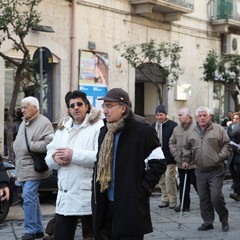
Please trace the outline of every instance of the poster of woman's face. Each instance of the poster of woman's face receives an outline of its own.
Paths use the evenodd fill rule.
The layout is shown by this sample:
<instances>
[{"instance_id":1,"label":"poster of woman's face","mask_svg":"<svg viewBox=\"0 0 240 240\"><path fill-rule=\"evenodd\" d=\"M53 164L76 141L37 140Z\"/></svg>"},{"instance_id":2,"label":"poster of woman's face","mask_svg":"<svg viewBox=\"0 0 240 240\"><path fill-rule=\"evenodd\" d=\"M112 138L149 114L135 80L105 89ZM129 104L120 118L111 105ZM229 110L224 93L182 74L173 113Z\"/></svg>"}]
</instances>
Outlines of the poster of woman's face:
<instances>
[{"instance_id":1,"label":"poster of woman's face","mask_svg":"<svg viewBox=\"0 0 240 240\"><path fill-rule=\"evenodd\" d=\"M108 90L107 88L108 82L108 67L109 63L108 56L106 53L93 52L89 51L85 51L81 50L80 52L79 65L79 90L80 90L86 93L89 101L91 105L92 105L98 109L101 109L102 100L97 100L101 97L105 96Z\"/></svg>"},{"instance_id":2,"label":"poster of woman's face","mask_svg":"<svg viewBox=\"0 0 240 240\"><path fill-rule=\"evenodd\" d=\"M94 52L88 51L81 51L80 56L80 75L79 84L84 84L103 85L107 87L108 81L108 63L109 63L107 54L103 53Z\"/></svg>"}]
</instances>

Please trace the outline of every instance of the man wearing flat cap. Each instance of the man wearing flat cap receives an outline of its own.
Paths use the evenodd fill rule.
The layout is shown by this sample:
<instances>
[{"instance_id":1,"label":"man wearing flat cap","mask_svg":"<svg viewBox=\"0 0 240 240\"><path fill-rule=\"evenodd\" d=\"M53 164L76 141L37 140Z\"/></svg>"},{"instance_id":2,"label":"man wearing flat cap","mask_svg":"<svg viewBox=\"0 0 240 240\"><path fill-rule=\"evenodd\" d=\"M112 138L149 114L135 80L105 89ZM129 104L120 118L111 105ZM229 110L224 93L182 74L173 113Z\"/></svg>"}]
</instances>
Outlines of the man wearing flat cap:
<instances>
[{"instance_id":1,"label":"man wearing flat cap","mask_svg":"<svg viewBox=\"0 0 240 240\"><path fill-rule=\"evenodd\" d=\"M93 174L92 199L93 222L94 236L95 240L113 239L120 240L142 240L145 234L152 232L152 226L150 214L150 207L149 198L155 186L166 169L163 153L159 145L159 141L155 131L143 118L136 115L132 112L130 99L128 93L120 88L113 88L103 97L99 99L103 101L102 107L105 117L104 121L105 125L101 128L99 136L99 148Z\"/></svg>"},{"instance_id":2,"label":"man wearing flat cap","mask_svg":"<svg viewBox=\"0 0 240 240\"><path fill-rule=\"evenodd\" d=\"M162 150L164 154L167 167L167 169L164 175L162 175L159 184L162 194L161 199L162 197L162 201L159 206L160 208L169 207L170 209L174 209L176 207L177 203L177 195L176 178L175 180L176 172L176 162L171 154L169 146L169 140L173 132L173 130L178 124L172 120L168 119L167 113L164 106L163 105L158 105L155 112L156 119L156 121L153 125L153 126L156 130Z\"/></svg>"}]
</instances>

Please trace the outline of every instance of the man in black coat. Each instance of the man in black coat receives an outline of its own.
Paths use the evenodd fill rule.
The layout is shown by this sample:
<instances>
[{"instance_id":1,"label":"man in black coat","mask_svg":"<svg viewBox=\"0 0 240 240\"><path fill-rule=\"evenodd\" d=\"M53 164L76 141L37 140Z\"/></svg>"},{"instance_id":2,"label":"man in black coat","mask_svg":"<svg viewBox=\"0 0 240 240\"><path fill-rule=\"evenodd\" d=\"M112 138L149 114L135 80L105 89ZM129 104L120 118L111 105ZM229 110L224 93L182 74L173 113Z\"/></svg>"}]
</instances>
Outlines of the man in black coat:
<instances>
[{"instance_id":1,"label":"man in black coat","mask_svg":"<svg viewBox=\"0 0 240 240\"><path fill-rule=\"evenodd\" d=\"M9 179L4 167L3 162L3 160L1 156L0 157L0 199L1 201L8 200L9 200L10 195L9 184Z\"/></svg>"},{"instance_id":2,"label":"man in black coat","mask_svg":"<svg viewBox=\"0 0 240 240\"><path fill-rule=\"evenodd\" d=\"M155 113L156 118L156 122L152 125L156 129L159 140L162 150L164 154L167 167L165 174L161 176L161 178L159 184L162 194L161 199L162 197L162 201L159 206L160 208L169 207L170 209L174 209L176 207L177 203L177 197L176 174L176 162L170 151L169 144L169 140L173 132L173 130L178 124L174 121L169 119L166 111L164 106L163 105L159 105L156 109Z\"/></svg>"},{"instance_id":3,"label":"man in black coat","mask_svg":"<svg viewBox=\"0 0 240 240\"><path fill-rule=\"evenodd\" d=\"M113 239L118 240L123 239L142 240L145 234L152 232L152 226L150 214L150 205L149 198L155 186L164 172L166 168L164 159L155 130L142 118L133 114L131 107L131 103L127 92L120 88L114 88L109 91L104 98L100 98L105 101L102 106L105 117L105 126L101 128L99 138L99 148L95 165L93 177L92 202L93 218L94 240Z\"/></svg>"}]
</instances>

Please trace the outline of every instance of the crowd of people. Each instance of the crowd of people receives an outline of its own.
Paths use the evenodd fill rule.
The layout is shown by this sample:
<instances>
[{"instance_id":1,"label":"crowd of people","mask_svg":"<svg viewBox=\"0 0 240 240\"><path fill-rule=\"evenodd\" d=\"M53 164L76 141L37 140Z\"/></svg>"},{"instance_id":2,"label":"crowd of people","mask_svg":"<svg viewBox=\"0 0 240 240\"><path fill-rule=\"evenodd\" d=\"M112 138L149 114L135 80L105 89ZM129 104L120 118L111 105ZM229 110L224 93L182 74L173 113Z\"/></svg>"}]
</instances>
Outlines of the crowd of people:
<instances>
[{"instance_id":1,"label":"crowd of people","mask_svg":"<svg viewBox=\"0 0 240 240\"><path fill-rule=\"evenodd\" d=\"M224 166L225 160L229 159L231 149L230 140L227 133L223 127L212 121L212 116L209 108L202 106L197 109L194 120L189 108L181 108L178 113L178 117L180 124L167 131L167 133L160 129L156 128L160 142L161 144L161 139L168 138L167 144L169 145L170 152L175 161L175 169L177 165L180 182L179 200L179 205L175 207L172 207L169 202L163 200L159 207L165 207L174 208L175 212L186 211L190 211L190 202L191 204L190 193L191 185L193 185L199 196L201 216L203 220L203 224L197 229L200 231L206 231L214 228L213 224L215 212L216 211L219 216L220 221L222 225L222 230L225 232L229 230L228 216L228 212L222 190L223 182L225 174L225 168ZM163 122L159 117L159 112L167 113L163 110L163 106L159 105L156 110L156 117L157 123L164 122L162 127L170 121L167 117L167 115ZM172 182L175 177L176 176L172 175ZM164 190L162 193L164 197L165 195ZM164 144L162 145L164 154ZM160 189L161 187L161 180L160 182Z\"/></svg>"},{"instance_id":2,"label":"crowd of people","mask_svg":"<svg viewBox=\"0 0 240 240\"><path fill-rule=\"evenodd\" d=\"M81 219L83 240L144 240L144 235L153 231L150 213L150 196L158 184L161 191L161 201L159 198L159 208L168 208L178 212L191 210L190 190L192 185L199 196L201 217L203 221L202 225L198 227L198 231L206 231L214 228L215 210L218 215L224 232L229 231L228 211L222 190L225 173L226 159L233 179L233 193L229 196L236 201L240 201L240 152L238 146L240 142L240 113L232 113L226 124L226 128L214 122L209 108L202 106L196 109L194 116L188 108L181 108L178 112L179 124L168 117L166 108L162 105L157 106L155 112L156 120L152 125L143 117L133 113L132 106L128 93L120 88L113 88L103 97L98 100L103 101L102 110L105 118L101 120L101 111L94 108L89 102L86 94L78 90L68 92L65 96L67 115L61 119L55 132L50 121L39 112L39 101L34 97L27 97L21 100L21 112L23 116L13 146L16 159L17 180L21 183L23 191L24 225L24 234L21 240L31 240L39 238L61 240L74 240L77 223ZM41 179L47 178L52 170L56 170L58 174L58 192L56 202L56 213L54 219L54 236L44 236L44 229L42 224L41 209L37 193ZM46 152L45 160L49 168L42 172L35 171L31 152ZM0 195L3 199L9 198L9 192L8 183L0 171ZM27 136L29 143L30 151L22 141ZM177 173L180 180L179 197L176 180ZM233 141L236 145L232 146Z\"/></svg>"}]
</instances>

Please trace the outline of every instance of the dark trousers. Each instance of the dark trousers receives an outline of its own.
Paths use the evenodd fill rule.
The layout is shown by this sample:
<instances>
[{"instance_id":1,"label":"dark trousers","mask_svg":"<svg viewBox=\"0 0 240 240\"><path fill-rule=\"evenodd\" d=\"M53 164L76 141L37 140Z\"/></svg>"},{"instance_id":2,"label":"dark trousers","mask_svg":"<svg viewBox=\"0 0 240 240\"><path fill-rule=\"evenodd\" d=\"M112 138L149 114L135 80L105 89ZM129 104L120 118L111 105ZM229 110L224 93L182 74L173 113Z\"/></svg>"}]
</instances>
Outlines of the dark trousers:
<instances>
[{"instance_id":1,"label":"dark trousers","mask_svg":"<svg viewBox=\"0 0 240 240\"><path fill-rule=\"evenodd\" d=\"M195 169L190 169L186 171L182 169L178 168L179 177L180 183L180 191L179 195L180 201L180 207L181 205L183 196L183 192L184 184L185 175L187 172L187 177L185 191L183 206L183 210L185 208L190 208L190 202L191 204L190 196L191 184L193 185L197 193L197 187L196 180Z\"/></svg>"},{"instance_id":2,"label":"dark trousers","mask_svg":"<svg viewBox=\"0 0 240 240\"><path fill-rule=\"evenodd\" d=\"M145 236L141 235L128 236L114 237L112 235L112 231L113 213L113 205L114 203L109 201L105 219L104 224L102 229L100 229L99 234L93 239L98 240L143 240Z\"/></svg>"},{"instance_id":3,"label":"dark trousers","mask_svg":"<svg viewBox=\"0 0 240 240\"><path fill-rule=\"evenodd\" d=\"M223 166L221 166L208 171L202 171L198 169L196 169L195 173L196 173L198 193L199 194L200 204L201 216L203 220L205 225L209 225L213 223L215 217L214 216L214 208L216 211L219 216L220 222L225 223L223 222L228 222L228 214L229 216L228 210L226 207L226 203L222 192L223 182L225 174L225 170Z\"/></svg>"},{"instance_id":4,"label":"dark trousers","mask_svg":"<svg viewBox=\"0 0 240 240\"><path fill-rule=\"evenodd\" d=\"M239 196L240 194L240 165L235 165L236 176L235 181L234 192L238 194Z\"/></svg>"},{"instance_id":5,"label":"dark trousers","mask_svg":"<svg viewBox=\"0 0 240 240\"><path fill-rule=\"evenodd\" d=\"M229 171L231 175L232 179L235 184L237 176L237 175L235 167L234 156L234 152L232 152L230 157L228 161L227 162Z\"/></svg>"},{"instance_id":6,"label":"dark trousers","mask_svg":"<svg viewBox=\"0 0 240 240\"><path fill-rule=\"evenodd\" d=\"M92 219L92 215L87 215L79 217L81 218L82 228L82 234L83 238L93 238L93 228Z\"/></svg>"},{"instance_id":7,"label":"dark trousers","mask_svg":"<svg viewBox=\"0 0 240 240\"><path fill-rule=\"evenodd\" d=\"M79 217L80 216L65 216L57 214L54 216L56 217L55 221L54 240L74 240L75 233Z\"/></svg>"},{"instance_id":8,"label":"dark trousers","mask_svg":"<svg viewBox=\"0 0 240 240\"><path fill-rule=\"evenodd\" d=\"M57 214L56 215L55 224L54 239L57 240L74 240L75 233L77 225L79 218L81 218L82 228L82 232L83 238L91 238L93 237L92 220L92 215L87 215L79 217L80 216L65 216Z\"/></svg>"}]
</instances>

